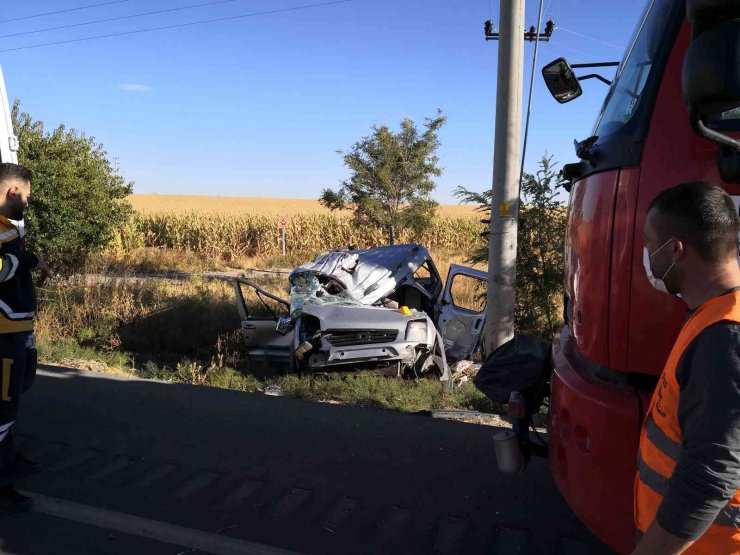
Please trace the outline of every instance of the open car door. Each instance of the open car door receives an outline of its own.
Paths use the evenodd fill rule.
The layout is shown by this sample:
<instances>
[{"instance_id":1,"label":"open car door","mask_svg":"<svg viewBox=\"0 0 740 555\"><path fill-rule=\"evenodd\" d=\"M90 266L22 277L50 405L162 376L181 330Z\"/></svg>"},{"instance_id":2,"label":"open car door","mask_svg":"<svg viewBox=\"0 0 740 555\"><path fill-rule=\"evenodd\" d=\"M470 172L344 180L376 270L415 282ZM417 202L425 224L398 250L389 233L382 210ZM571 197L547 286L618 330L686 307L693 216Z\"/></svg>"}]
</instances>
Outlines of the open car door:
<instances>
[{"instance_id":1,"label":"open car door","mask_svg":"<svg viewBox=\"0 0 740 555\"><path fill-rule=\"evenodd\" d=\"M288 371L291 367L291 346L294 336L293 328L283 334L276 330L277 323L281 316L286 316L290 308L289 302L267 291L253 281L241 277L234 280L237 309L240 315L243 337L250 363L254 365L262 365L266 368Z\"/></svg>"},{"instance_id":2,"label":"open car door","mask_svg":"<svg viewBox=\"0 0 740 555\"><path fill-rule=\"evenodd\" d=\"M485 321L487 273L483 271L452 264L450 267L445 288L443 292L437 325L445 345L445 350L448 356L459 360L470 359L475 351L480 346Z\"/></svg>"}]
</instances>

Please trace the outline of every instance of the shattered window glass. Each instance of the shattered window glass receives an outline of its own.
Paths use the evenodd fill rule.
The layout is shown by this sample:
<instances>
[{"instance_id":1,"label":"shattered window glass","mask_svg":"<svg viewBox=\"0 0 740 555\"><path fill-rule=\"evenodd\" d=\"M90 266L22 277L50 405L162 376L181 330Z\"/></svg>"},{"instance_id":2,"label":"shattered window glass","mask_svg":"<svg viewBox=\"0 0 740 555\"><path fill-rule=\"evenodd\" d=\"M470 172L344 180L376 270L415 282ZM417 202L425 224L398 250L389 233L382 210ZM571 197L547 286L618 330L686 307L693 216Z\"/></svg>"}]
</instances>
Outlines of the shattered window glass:
<instances>
[{"instance_id":1,"label":"shattered window glass","mask_svg":"<svg viewBox=\"0 0 740 555\"><path fill-rule=\"evenodd\" d=\"M439 279L435 271L432 270L429 265L429 261L427 261L419 267L413 275L416 282L432 295L436 294L440 283Z\"/></svg>"},{"instance_id":2,"label":"shattered window glass","mask_svg":"<svg viewBox=\"0 0 740 555\"><path fill-rule=\"evenodd\" d=\"M339 290L339 285L334 281L328 279L326 284L322 284L314 274L308 273L302 273L291 276L290 306L290 314L295 321L300 317L306 305L338 304L347 305L361 305L362 303L351 298L344 292Z\"/></svg>"}]
</instances>

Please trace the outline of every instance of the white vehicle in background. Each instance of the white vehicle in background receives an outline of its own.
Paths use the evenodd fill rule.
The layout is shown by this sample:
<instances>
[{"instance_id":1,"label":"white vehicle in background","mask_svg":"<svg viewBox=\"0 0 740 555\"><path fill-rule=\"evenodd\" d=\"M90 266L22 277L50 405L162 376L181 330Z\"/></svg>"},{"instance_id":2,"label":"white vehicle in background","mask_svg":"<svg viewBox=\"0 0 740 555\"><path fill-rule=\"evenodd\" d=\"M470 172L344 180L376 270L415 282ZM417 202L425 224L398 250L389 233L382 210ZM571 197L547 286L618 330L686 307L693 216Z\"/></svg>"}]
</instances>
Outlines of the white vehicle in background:
<instances>
[{"instance_id":1,"label":"white vehicle in background","mask_svg":"<svg viewBox=\"0 0 740 555\"><path fill-rule=\"evenodd\" d=\"M2 105L0 108L0 163L18 163L18 149L19 145L18 140L13 130L11 112L8 96L3 74L0 67L0 102ZM21 237L25 236L24 221L13 221L17 228Z\"/></svg>"}]
</instances>

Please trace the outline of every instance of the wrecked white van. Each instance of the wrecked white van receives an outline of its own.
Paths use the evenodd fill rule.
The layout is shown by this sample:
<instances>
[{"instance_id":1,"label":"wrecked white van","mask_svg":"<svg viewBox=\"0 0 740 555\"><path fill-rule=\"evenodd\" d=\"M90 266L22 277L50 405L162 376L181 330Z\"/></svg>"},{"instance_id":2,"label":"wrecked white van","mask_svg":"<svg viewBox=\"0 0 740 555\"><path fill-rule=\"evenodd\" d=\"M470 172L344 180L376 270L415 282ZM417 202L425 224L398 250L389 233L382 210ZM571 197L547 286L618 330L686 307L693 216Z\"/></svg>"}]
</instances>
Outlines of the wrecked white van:
<instances>
[{"instance_id":1,"label":"wrecked white van","mask_svg":"<svg viewBox=\"0 0 740 555\"><path fill-rule=\"evenodd\" d=\"M300 372L310 372L331 370L382 369L398 375L436 372L445 377L448 359L469 359L480 344L485 318L485 272L451 264L445 287L427 249L418 244L388 246L366 250L336 250L321 254L313 261L294 269L290 275L290 300L269 293L251 280L241 278L234 281L244 338L250 358L263 359L268 365ZM269 316L251 315L243 287L249 288L269 309ZM266 298L282 306L286 314L282 316L265 302Z\"/></svg>"}]
</instances>

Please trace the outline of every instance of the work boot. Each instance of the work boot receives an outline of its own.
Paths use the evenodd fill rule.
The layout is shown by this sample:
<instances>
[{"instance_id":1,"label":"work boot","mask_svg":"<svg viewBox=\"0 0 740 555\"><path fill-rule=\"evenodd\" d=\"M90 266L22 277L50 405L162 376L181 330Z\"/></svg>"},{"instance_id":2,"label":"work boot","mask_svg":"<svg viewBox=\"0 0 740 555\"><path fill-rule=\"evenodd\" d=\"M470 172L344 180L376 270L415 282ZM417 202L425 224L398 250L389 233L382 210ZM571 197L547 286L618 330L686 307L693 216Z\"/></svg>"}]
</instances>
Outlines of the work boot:
<instances>
[{"instance_id":1,"label":"work boot","mask_svg":"<svg viewBox=\"0 0 740 555\"><path fill-rule=\"evenodd\" d=\"M30 459L22 453L16 451L5 463L3 473L11 477L18 478L23 477L37 473L42 470L42 465L39 463Z\"/></svg>"},{"instance_id":2,"label":"work boot","mask_svg":"<svg viewBox=\"0 0 740 555\"><path fill-rule=\"evenodd\" d=\"M20 493L12 486L8 486L0 488L0 511L9 512L22 512L30 510L33 504L33 499Z\"/></svg>"}]
</instances>

